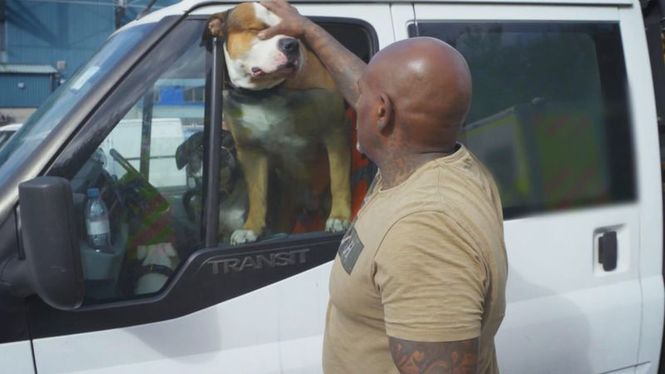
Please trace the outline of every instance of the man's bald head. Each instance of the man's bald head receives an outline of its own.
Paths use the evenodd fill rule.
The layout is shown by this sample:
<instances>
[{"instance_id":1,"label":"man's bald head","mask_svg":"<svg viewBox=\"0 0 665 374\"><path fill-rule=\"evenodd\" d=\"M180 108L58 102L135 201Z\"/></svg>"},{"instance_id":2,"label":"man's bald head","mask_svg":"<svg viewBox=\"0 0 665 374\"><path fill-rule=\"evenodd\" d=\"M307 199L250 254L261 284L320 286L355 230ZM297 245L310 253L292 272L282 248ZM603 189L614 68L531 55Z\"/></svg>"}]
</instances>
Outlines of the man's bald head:
<instances>
[{"instance_id":1,"label":"man's bald head","mask_svg":"<svg viewBox=\"0 0 665 374\"><path fill-rule=\"evenodd\" d=\"M369 91L377 95L384 94L391 103L392 120L394 128L390 131L397 131L403 146L410 147L415 151L422 151L426 152L448 150L454 146L458 130L469 110L471 95L471 77L468 66L462 55L449 45L436 39L423 37L404 40L392 44L375 55L368 66L362 81Z\"/></svg>"}]
</instances>

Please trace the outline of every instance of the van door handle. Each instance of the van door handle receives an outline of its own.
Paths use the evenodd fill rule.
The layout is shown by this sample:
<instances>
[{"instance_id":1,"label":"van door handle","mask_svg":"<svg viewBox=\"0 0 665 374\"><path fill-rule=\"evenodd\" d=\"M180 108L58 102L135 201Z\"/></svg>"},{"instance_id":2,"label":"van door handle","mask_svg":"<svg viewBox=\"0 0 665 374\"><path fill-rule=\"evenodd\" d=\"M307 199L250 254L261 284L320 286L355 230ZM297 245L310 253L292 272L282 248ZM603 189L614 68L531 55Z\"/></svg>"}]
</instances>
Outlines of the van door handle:
<instances>
[{"instance_id":1,"label":"van door handle","mask_svg":"<svg viewBox=\"0 0 665 374\"><path fill-rule=\"evenodd\" d=\"M604 233L598 238L599 242L599 261L603 266L603 271L611 271L617 268L617 235L616 231L610 231Z\"/></svg>"}]
</instances>

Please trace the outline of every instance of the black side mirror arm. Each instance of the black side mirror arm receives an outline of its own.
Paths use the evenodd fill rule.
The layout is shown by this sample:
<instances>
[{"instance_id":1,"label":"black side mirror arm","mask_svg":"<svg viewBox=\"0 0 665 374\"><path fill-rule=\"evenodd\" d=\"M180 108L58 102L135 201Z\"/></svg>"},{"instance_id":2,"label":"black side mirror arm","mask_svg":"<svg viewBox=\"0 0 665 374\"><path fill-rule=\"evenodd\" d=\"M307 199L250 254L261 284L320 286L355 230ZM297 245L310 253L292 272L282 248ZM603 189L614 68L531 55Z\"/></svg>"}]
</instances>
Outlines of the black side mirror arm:
<instances>
[{"instance_id":1,"label":"black side mirror arm","mask_svg":"<svg viewBox=\"0 0 665 374\"><path fill-rule=\"evenodd\" d=\"M34 293L30 284L29 271L25 260L21 260L16 257L9 257L0 266L0 284L5 288L14 296L24 298Z\"/></svg>"}]
</instances>

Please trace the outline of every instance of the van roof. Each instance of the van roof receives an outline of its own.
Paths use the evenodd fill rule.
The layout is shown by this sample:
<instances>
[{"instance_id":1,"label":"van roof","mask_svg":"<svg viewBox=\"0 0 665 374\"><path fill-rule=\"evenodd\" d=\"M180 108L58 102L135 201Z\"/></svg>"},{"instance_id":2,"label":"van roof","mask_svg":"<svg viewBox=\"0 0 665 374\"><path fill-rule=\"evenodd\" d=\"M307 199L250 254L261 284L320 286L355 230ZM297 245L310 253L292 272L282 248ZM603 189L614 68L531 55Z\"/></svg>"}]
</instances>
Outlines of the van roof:
<instances>
[{"instance_id":1,"label":"van roof","mask_svg":"<svg viewBox=\"0 0 665 374\"><path fill-rule=\"evenodd\" d=\"M586 5L623 5L621 6L631 5L639 0L421 0L417 3L463 3L504 4L553 4ZM178 15L182 15L202 5L214 5L235 4L245 2L241 0L215 1L213 0L183 0L175 4L155 11L136 21L130 23L125 27L131 27L139 24L156 22L167 16ZM328 3L332 2L355 3L411 3L414 1L406 0L393 0L389 1L365 0L290 0L294 3Z\"/></svg>"}]
</instances>

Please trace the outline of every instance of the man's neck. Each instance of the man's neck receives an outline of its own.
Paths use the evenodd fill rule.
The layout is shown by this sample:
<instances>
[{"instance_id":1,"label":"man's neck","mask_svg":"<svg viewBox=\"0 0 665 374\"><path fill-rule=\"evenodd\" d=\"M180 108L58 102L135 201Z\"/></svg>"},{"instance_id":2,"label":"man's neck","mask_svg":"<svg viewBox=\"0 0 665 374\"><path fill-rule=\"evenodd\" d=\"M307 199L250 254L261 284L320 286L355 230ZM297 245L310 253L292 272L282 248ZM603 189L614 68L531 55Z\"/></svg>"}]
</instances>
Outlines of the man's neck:
<instances>
[{"instance_id":1,"label":"man's neck","mask_svg":"<svg viewBox=\"0 0 665 374\"><path fill-rule=\"evenodd\" d=\"M382 188L386 189L394 187L400 184L406 180L419 168L423 165L432 160L454 153L455 147L448 151L429 151L414 153L405 153L393 154L380 162L376 162L381 173L382 183Z\"/></svg>"}]
</instances>

